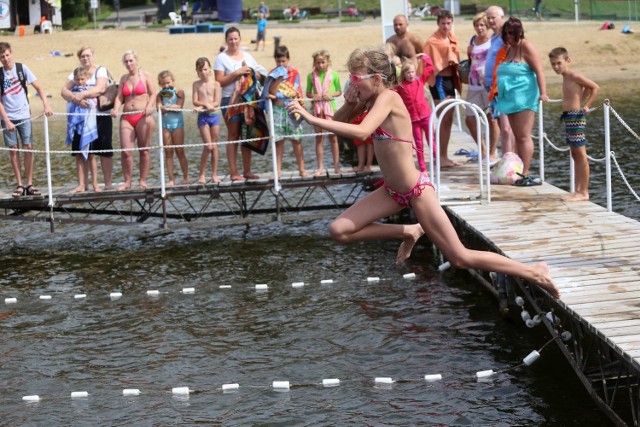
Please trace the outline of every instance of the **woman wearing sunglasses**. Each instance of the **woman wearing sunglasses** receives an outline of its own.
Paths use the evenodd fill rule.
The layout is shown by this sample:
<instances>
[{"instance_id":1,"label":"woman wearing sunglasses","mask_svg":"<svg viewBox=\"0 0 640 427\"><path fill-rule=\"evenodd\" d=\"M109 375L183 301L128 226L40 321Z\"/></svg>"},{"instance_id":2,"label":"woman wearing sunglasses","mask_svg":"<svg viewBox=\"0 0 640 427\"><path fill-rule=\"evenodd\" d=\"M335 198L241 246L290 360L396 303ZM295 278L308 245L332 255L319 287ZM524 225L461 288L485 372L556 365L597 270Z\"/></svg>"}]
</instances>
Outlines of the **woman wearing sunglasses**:
<instances>
[{"instance_id":1,"label":"woman wearing sunglasses","mask_svg":"<svg viewBox=\"0 0 640 427\"><path fill-rule=\"evenodd\" d=\"M559 291L551 279L547 265L543 263L529 266L492 252L469 250L463 246L446 214L439 204L433 187L426 172L419 171L414 164L411 118L400 96L389 88L397 83L395 65L382 49L357 49L349 57L350 84L345 93L345 103L335 114L332 120L315 117L296 102L291 102L288 107L289 113L298 113L310 124L348 138L363 140L371 136L376 157L384 178L379 188L358 201L339 216L330 226L331 238L343 243L361 240L397 239L402 241L395 261L399 264L408 258L417 240L424 234L439 248L447 259L457 268L475 268L498 272L520 277L537 284L547 291L555 298L559 298ZM400 211L406 207L413 209L419 223L406 225L394 224L382 224L377 221ZM369 111L359 125L348 123L365 111Z\"/></svg>"}]
</instances>

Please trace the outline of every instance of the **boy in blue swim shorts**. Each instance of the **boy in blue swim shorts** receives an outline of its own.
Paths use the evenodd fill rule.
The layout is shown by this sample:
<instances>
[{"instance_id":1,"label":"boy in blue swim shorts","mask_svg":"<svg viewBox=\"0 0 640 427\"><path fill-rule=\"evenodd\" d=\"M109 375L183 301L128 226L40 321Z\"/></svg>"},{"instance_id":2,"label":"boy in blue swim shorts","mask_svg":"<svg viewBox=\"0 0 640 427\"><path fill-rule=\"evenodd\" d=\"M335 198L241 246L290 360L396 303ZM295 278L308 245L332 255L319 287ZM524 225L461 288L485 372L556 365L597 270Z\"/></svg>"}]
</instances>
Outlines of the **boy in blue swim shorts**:
<instances>
[{"instance_id":1,"label":"boy in blue swim shorts","mask_svg":"<svg viewBox=\"0 0 640 427\"><path fill-rule=\"evenodd\" d=\"M563 75L563 97L562 104L563 110L562 119L565 125L566 141L570 146L571 154L575 164L575 191L561 199L568 202L589 200L589 165L586 150L586 139L585 135L586 117L599 89L597 84L580 73L570 69L571 60L566 49L562 47L556 47L549 54L550 63L556 74Z\"/></svg>"},{"instance_id":2,"label":"boy in blue swim shorts","mask_svg":"<svg viewBox=\"0 0 640 427\"><path fill-rule=\"evenodd\" d=\"M209 158L211 158L212 168L212 176L210 181L213 183L219 183L218 172L218 162L219 156L218 143L220 128L220 117L218 111L220 107L221 97L221 85L213 78L211 64L207 58L202 57L197 59L196 64L196 69L199 79L193 83L193 98L194 112L198 113L197 123L204 146L201 156L198 182L201 184L206 184L206 168Z\"/></svg>"}]
</instances>

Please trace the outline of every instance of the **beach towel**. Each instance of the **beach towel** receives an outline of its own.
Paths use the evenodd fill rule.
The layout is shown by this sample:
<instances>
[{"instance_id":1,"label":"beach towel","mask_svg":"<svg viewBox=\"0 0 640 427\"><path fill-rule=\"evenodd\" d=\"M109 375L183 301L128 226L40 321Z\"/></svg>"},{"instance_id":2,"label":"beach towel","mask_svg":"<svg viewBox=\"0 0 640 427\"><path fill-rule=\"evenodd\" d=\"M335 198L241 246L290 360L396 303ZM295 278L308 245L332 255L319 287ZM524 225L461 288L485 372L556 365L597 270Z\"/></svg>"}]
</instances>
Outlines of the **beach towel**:
<instances>
[{"instance_id":1,"label":"beach towel","mask_svg":"<svg viewBox=\"0 0 640 427\"><path fill-rule=\"evenodd\" d=\"M273 83L277 84L277 91L275 94L278 99L284 101L285 106L294 99L303 99L302 87L300 83L300 77L297 69L292 66L286 68L282 66L278 66L268 73L267 78L262 93L261 97L265 102L270 89ZM297 113L293 115L289 115L295 126L301 125L302 117Z\"/></svg>"},{"instance_id":2,"label":"beach towel","mask_svg":"<svg viewBox=\"0 0 640 427\"><path fill-rule=\"evenodd\" d=\"M320 81L320 76L315 68L312 74L312 81L315 91L318 96L328 95L331 84L332 71L329 67L325 72L325 77L323 82ZM319 100L314 102L314 114L316 117L333 118L333 111L332 102L330 101Z\"/></svg>"},{"instance_id":3,"label":"beach towel","mask_svg":"<svg viewBox=\"0 0 640 427\"><path fill-rule=\"evenodd\" d=\"M96 108L96 103L94 99L87 99L90 105L88 109L71 102L67 102L67 111L68 115L67 126L67 134L65 144L71 146L75 134L80 135L80 150L85 160L88 159L90 144L98 138ZM86 88L82 87L72 90L80 92Z\"/></svg>"},{"instance_id":4,"label":"beach towel","mask_svg":"<svg viewBox=\"0 0 640 427\"><path fill-rule=\"evenodd\" d=\"M631 29L630 25L625 25L622 30L622 33L625 34L630 34L634 32L633 29Z\"/></svg>"},{"instance_id":5,"label":"beach towel","mask_svg":"<svg viewBox=\"0 0 640 427\"><path fill-rule=\"evenodd\" d=\"M234 105L226 109L226 117L228 121L234 116L244 113L245 115L245 122L252 122L253 118L252 116L253 111L250 107L250 105L236 105L256 100L256 95L258 88L258 82L254 69L250 67L250 71L249 75L242 77L236 81L236 85L234 91L231 96L230 105Z\"/></svg>"},{"instance_id":6,"label":"beach towel","mask_svg":"<svg viewBox=\"0 0 640 427\"><path fill-rule=\"evenodd\" d=\"M456 67L456 71L453 76L454 78L454 87L460 92L461 88L459 79L457 75L458 57L458 45L457 38L453 33L449 33L447 39L442 39L437 32L430 36L425 45L424 52L428 54L432 61L434 66L434 72L428 81L430 86L434 86L436 76L444 69L452 65Z\"/></svg>"}]
</instances>

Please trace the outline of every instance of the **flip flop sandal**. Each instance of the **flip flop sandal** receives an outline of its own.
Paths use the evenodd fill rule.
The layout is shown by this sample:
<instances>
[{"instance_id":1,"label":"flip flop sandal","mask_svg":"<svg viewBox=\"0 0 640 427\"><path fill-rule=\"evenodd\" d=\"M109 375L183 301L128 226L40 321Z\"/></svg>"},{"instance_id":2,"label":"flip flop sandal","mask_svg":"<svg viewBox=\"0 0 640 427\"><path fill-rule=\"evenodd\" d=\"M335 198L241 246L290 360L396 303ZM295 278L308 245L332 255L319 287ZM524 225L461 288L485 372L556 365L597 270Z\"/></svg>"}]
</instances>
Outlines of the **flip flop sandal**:
<instances>
[{"instance_id":1,"label":"flip flop sandal","mask_svg":"<svg viewBox=\"0 0 640 427\"><path fill-rule=\"evenodd\" d=\"M28 185L25 190L25 194L28 196L41 196L41 192L31 185Z\"/></svg>"},{"instance_id":2,"label":"flip flop sandal","mask_svg":"<svg viewBox=\"0 0 640 427\"><path fill-rule=\"evenodd\" d=\"M25 189L23 186L19 185L20 186L17 186L15 191L12 193L12 197L14 198L18 198L25 195L26 194Z\"/></svg>"},{"instance_id":3,"label":"flip flop sandal","mask_svg":"<svg viewBox=\"0 0 640 427\"><path fill-rule=\"evenodd\" d=\"M469 155L470 152L467 150L463 148L459 149L453 154L456 155L461 155L465 156Z\"/></svg>"}]
</instances>

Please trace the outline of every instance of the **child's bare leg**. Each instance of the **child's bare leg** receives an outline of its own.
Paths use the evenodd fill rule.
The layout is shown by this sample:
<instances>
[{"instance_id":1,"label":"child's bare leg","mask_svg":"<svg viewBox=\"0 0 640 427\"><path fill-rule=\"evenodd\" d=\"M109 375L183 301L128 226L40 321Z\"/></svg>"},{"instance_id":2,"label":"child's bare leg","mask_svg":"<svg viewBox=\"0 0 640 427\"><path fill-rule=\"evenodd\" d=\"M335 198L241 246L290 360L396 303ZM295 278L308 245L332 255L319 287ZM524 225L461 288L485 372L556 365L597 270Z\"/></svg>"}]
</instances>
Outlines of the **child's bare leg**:
<instances>
[{"instance_id":1,"label":"child's bare leg","mask_svg":"<svg viewBox=\"0 0 640 427\"><path fill-rule=\"evenodd\" d=\"M430 188L426 188L421 195L412 199L412 207L418 219L422 225L428 237L438 248L453 266L460 269L473 268L497 272L519 277L536 284L547 291L555 298L559 298L560 294L559 290L550 277L547 265L543 262L536 265L526 265L493 252L471 250L464 247L448 217L440 205L434 191Z\"/></svg>"},{"instance_id":2,"label":"child's bare leg","mask_svg":"<svg viewBox=\"0 0 640 427\"><path fill-rule=\"evenodd\" d=\"M296 160L298 166L299 176L305 177L310 175L305 171L304 158L303 149L301 141L297 140L291 140L293 146L294 156Z\"/></svg>"},{"instance_id":3,"label":"child's bare leg","mask_svg":"<svg viewBox=\"0 0 640 427\"><path fill-rule=\"evenodd\" d=\"M84 158L82 154L76 152L75 156L77 175L78 181L78 185L69 192L72 194L79 193L87 191L87 162Z\"/></svg>"},{"instance_id":4,"label":"child's bare leg","mask_svg":"<svg viewBox=\"0 0 640 427\"><path fill-rule=\"evenodd\" d=\"M329 136L329 141L331 146L334 168L335 172L337 173L341 173L340 158L339 147L337 135L334 134Z\"/></svg>"},{"instance_id":5,"label":"child's bare leg","mask_svg":"<svg viewBox=\"0 0 640 427\"><path fill-rule=\"evenodd\" d=\"M212 176L211 181L214 183L218 183L221 181L218 177L218 169L219 155L219 151L217 143L219 138L219 132L220 126L212 126L210 129L211 140L213 144L213 149L211 153L212 171Z\"/></svg>"},{"instance_id":6,"label":"child's bare leg","mask_svg":"<svg viewBox=\"0 0 640 427\"><path fill-rule=\"evenodd\" d=\"M200 161L198 184L206 184L206 166L209 158L212 154L213 148L213 144L211 143L210 128L208 125L204 125L199 128L201 137L204 144L203 150L201 154Z\"/></svg>"},{"instance_id":7,"label":"child's bare leg","mask_svg":"<svg viewBox=\"0 0 640 427\"><path fill-rule=\"evenodd\" d=\"M409 257L416 242L424 233L421 224L415 224L407 225L385 224L374 222L400 211L403 208L392 199L384 188L379 188L353 205L336 218L330 226L329 231L332 238L337 241L345 243L364 240L397 239L402 241L397 256L397 263L401 263Z\"/></svg>"},{"instance_id":8,"label":"child's bare leg","mask_svg":"<svg viewBox=\"0 0 640 427\"><path fill-rule=\"evenodd\" d=\"M576 191L566 196L562 197L563 201L571 202L578 201L589 201L589 179L590 169L585 146L581 146L579 147L571 147L571 154L573 158L575 166Z\"/></svg>"},{"instance_id":9,"label":"child's bare leg","mask_svg":"<svg viewBox=\"0 0 640 427\"><path fill-rule=\"evenodd\" d=\"M313 175L317 176L324 174L324 158L323 145L324 135L318 135L315 137L316 147L317 168ZM317 133L324 132L324 129L314 126L314 132Z\"/></svg>"},{"instance_id":10,"label":"child's bare leg","mask_svg":"<svg viewBox=\"0 0 640 427\"><path fill-rule=\"evenodd\" d=\"M188 161L183 147L184 143L184 128L177 128L172 132L172 136L173 147L175 151L181 170L183 177L182 184L186 186L189 182L188 171Z\"/></svg>"},{"instance_id":11,"label":"child's bare leg","mask_svg":"<svg viewBox=\"0 0 640 427\"><path fill-rule=\"evenodd\" d=\"M88 158L87 163L88 172L90 172L92 180L92 184L94 192L103 192L102 188L99 186L98 177L98 173L97 162L96 158L94 154L89 154Z\"/></svg>"},{"instance_id":12,"label":"child's bare leg","mask_svg":"<svg viewBox=\"0 0 640 427\"><path fill-rule=\"evenodd\" d=\"M364 142L361 142L360 144L356 146L356 150L357 154L358 164L354 169L356 172L360 172L364 170L365 166L366 147Z\"/></svg>"}]
</instances>

